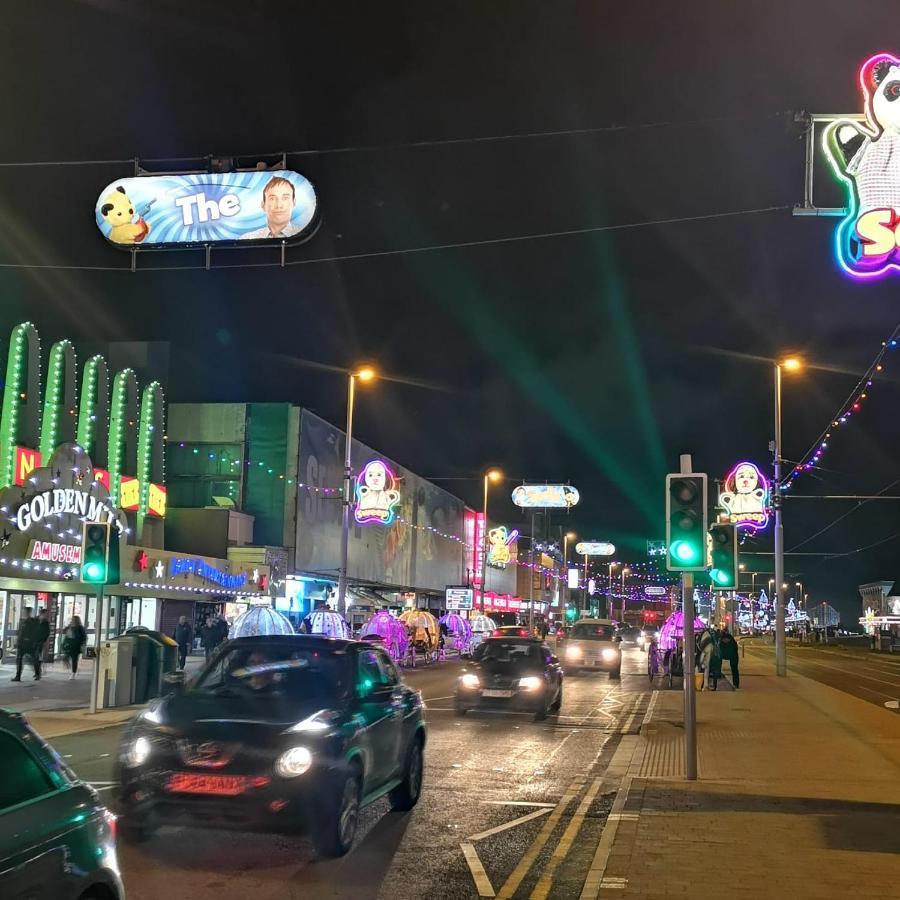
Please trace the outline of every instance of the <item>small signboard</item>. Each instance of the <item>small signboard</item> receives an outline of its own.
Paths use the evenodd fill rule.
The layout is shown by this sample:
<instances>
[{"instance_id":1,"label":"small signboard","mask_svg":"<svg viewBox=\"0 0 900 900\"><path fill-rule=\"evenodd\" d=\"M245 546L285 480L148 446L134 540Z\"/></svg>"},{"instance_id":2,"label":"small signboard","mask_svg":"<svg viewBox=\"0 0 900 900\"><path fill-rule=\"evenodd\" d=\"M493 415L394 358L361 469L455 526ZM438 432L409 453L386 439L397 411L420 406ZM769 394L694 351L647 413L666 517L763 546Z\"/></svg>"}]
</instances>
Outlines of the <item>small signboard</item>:
<instances>
[{"instance_id":1,"label":"small signboard","mask_svg":"<svg viewBox=\"0 0 900 900\"><path fill-rule=\"evenodd\" d=\"M556 484L524 484L516 487L512 493L512 502L521 508L570 508L578 503L580 498L579 491L570 485Z\"/></svg>"},{"instance_id":2,"label":"small signboard","mask_svg":"<svg viewBox=\"0 0 900 900\"><path fill-rule=\"evenodd\" d=\"M446 608L448 611L455 610L469 610L473 609L474 597L474 589L469 587L447 587L445 592Z\"/></svg>"},{"instance_id":3,"label":"small signboard","mask_svg":"<svg viewBox=\"0 0 900 900\"><path fill-rule=\"evenodd\" d=\"M615 547L612 543L606 542L578 542L575 549L577 554L583 556L612 556L615 552Z\"/></svg>"},{"instance_id":4,"label":"small signboard","mask_svg":"<svg viewBox=\"0 0 900 900\"><path fill-rule=\"evenodd\" d=\"M645 589L645 594L648 596L666 596L668 593L668 589L663 586L646 586Z\"/></svg>"}]
</instances>

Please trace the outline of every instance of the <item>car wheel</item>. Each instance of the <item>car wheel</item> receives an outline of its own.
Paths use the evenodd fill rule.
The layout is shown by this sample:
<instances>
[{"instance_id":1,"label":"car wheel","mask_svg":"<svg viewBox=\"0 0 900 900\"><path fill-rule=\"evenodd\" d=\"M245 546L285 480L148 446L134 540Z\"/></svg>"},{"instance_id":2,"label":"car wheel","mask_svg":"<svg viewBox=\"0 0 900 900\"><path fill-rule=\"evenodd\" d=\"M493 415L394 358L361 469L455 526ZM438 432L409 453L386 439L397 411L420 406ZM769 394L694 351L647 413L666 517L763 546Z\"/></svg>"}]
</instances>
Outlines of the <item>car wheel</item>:
<instances>
[{"instance_id":1,"label":"car wheel","mask_svg":"<svg viewBox=\"0 0 900 900\"><path fill-rule=\"evenodd\" d=\"M412 809L418 801L422 787L424 762L423 753L423 743L421 737L417 734L413 739L408 749L403 772L403 780L389 795L392 809L396 811L407 811Z\"/></svg>"},{"instance_id":2,"label":"car wheel","mask_svg":"<svg viewBox=\"0 0 900 900\"><path fill-rule=\"evenodd\" d=\"M352 770L345 778L320 830L316 832L314 840L318 851L322 856L339 857L344 855L351 849L358 827L361 793L361 776L358 770Z\"/></svg>"},{"instance_id":3,"label":"car wheel","mask_svg":"<svg viewBox=\"0 0 900 900\"><path fill-rule=\"evenodd\" d=\"M557 696L550 709L558 710L561 708L563 697L563 689L561 684L558 691Z\"/></svg>"}]
</instances>

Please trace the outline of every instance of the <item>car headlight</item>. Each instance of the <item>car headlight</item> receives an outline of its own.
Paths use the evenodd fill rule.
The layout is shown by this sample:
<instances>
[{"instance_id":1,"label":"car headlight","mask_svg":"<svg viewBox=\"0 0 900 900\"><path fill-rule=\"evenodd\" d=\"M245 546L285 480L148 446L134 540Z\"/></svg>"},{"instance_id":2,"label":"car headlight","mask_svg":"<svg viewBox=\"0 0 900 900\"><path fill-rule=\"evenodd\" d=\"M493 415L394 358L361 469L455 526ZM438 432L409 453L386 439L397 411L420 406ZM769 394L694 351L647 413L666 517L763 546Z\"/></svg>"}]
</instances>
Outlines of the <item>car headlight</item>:
<instances>
[{"instance_id":1,"label":"car headlight","mask_svg":"<svg viewBox=\"0 0 900 900\"><path fill-rule=\"evenodd\" d=\"M578 646L571 646L566 648L566 657L570 659L578 658L583 656L583 650Z\"/></svg>"},{"instance_id":2,"label":"car headlight","mask_svg":"<svg viewBox=\"0 0 900 900\"><path fill-rule=\"evenodd\" d=\"M464 673L460 678L460 685L465 688L476 688L481 684L478 676L472 673Z\"/></svg>"},{"instance_id":3,"label":"car headlight","mask_svg":"<svg viewBox=\"0 0 900 900\"><path fill-rule=\"evenodd\" d=\"M312 754L309 749L303 746L296 746L287 750L279 756L275 763L275 771L281 778L293 778L301 775L308 771L312 764Z\"/></svg>"},{"instance_id":4,"label":"car headlight","mask_svg":"<svg viewBox=\"0 0 900 900\"><path fill-rule=\"evenodd\" d=\"M617 650L610 648L606 648L602 650L602 659L607 661L611 661L616 659L617 655Z\"/></svg>"},{"instance_id":5,"label":"car headlight","mask_svg":"<svg viewBox=\"0 0 900 900\"><path fill-rule=\"evenodd\" d=\"M131 767L138 767L144 764L152 753L152 745L150 740L144 736L139 736L132 744L125 755L126 762Z\"/></svg>"},{"instance_id":6,"label":"car headlight","mask_svg":"<svg viewBox=\"0 0 900 900\"><path fill-rule=\"evenodd\" d=\"M538 676L526 676L519 679L519 688L528 691L536 691L541 689L544 683L542 678Z\"/></svg>"}]
</instances>

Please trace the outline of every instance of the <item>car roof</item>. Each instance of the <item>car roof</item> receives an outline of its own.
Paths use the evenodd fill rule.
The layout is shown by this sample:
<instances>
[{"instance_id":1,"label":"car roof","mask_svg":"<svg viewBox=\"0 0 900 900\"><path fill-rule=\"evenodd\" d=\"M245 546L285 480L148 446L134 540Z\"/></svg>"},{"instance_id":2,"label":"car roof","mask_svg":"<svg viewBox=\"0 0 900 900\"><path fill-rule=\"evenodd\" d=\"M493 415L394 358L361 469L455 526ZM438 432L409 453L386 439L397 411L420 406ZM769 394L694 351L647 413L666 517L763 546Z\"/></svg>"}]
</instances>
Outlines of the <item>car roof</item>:
<instances>
[{"instance_id":1,"label":"car roof","mask_svg":"<svg viewBox=\"0 0 900 900\"><path fill-rule=\"evenodd\" d=\"M292 635L270 635L244 636L232 639L228 642L231 647L268 645L272 646L293 645L319 648L324 650L343 651L356 647L364 647L371 650L371 644L361 641L333 638L324 635L312 634L314 635L294 634Z\"/></svg>"},{"instance_id":2,"label":"car roof","mask_svg":"<svg viewBox=\"0 0 900 900\"><path fill-rule=\"evenodd\" d=\"M492 635L484 639L481 643L498 642L506 642L531 643L540 644L544 642L540 639L535 637L519 635L511 635L504 634L502 635Z\"/></svg>"}]
</instances>

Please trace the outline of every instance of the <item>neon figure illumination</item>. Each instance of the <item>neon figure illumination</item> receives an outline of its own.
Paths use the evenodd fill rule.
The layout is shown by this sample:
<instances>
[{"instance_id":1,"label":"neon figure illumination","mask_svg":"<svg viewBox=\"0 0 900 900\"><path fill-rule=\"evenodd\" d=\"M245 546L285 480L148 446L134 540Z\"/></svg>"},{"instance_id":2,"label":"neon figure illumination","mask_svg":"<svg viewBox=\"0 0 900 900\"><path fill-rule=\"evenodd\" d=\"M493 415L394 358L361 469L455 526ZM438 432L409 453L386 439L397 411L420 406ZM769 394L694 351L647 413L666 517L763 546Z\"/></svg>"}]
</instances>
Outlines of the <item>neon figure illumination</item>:
<instances>
[{"instance_id":1,"label":"neon figure illumination","mask_svg":"<svg viewBox=\"0 0 900 900\"><path fill-rule=\"evenodd\" d=\"M395 508L400 500L400 494L397 488L397 481L392 471L382 459L370 460L361 472L356 484L356 506L354 512L356 521L361 524L376 523L388 525L393 523L396 513Z\"/></svg>"},{"instance_id":2,"label":"neon figure illumination","mask_svg":"<svg viewBox=\"0 0 900 900\"><path fill-rule=\"evenodd\" d=\"M824 153L837 177L844 184L848 214L835 229L834 246L836 259L845 273L860 279L877 278L900 268L900 59L890 54L880 53L872 56L863 63L859 73L859 82L863 97L865 123L850 119L838 119L829 124L822 136Z\"/></svg>"},{"instance_id":3,"label":"neon figure illumination","mask_svg":"<svg viewBox=\"0 0 900 900\"><path fill-rule=\"evenodd\" d=\"M740 529L760 530L766 527L769 517L769 486L768 481L756 465L750 462L741 462L727 475L724 484L724 490L719 496L719 501L728 513L730 522Z\"/></svg>"}]
</instances>

